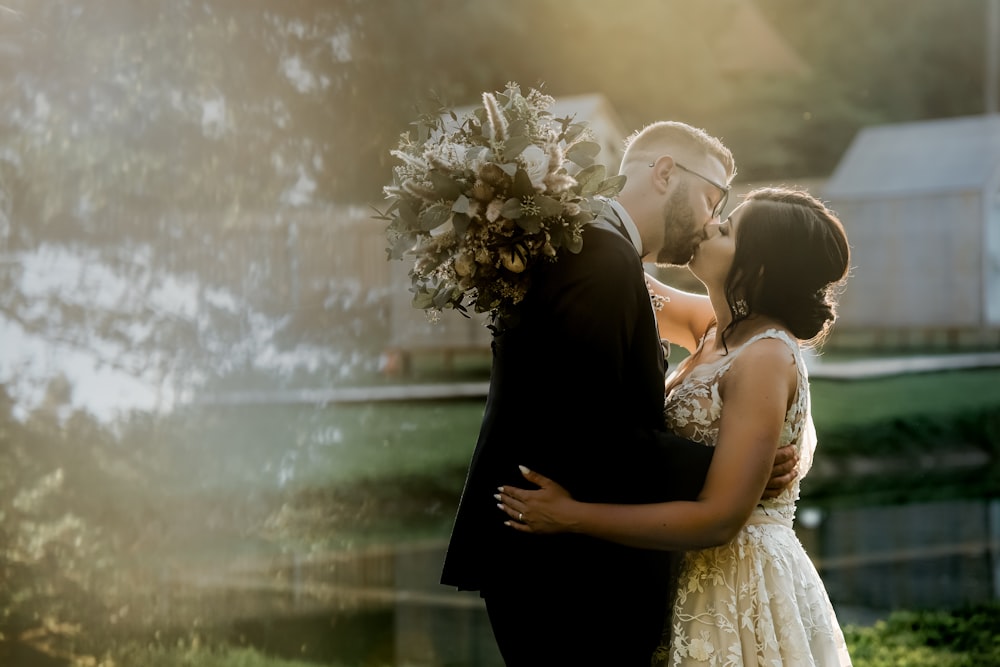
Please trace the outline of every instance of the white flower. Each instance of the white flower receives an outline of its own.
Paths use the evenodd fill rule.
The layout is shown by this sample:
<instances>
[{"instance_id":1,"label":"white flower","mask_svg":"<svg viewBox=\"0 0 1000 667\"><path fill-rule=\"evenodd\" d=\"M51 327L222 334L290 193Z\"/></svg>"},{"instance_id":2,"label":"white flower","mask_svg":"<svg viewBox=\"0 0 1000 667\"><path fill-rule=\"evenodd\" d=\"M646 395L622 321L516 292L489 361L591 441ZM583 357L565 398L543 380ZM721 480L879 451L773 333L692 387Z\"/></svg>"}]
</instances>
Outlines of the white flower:
<instances>
[{"instance_id":1,"label":"white flower","mask_svg":"<svg viewBox=\"0 0 1000 667\"><path fill-rule=\"evenodd\" d=\"M430 230L429 235L430 233L431 238L437 239L441 239L454 229L450 216L445 222ZM450 239L445 239L446 241L450 241Z\"/></svg>"},{"instance_id":2,"label":"white flower","mask_svg":"<svg viewBox=\"0 0 1000 667\"><path fill-rule=\"evenodd\" d=\"M499 199L494 199L487 206L485 217L490 222L494 222L499 218L504 205L503 201Z\"/></svg>"},{"instance_id":3,"label":"white flower","mask_svg":"<svg viewBox=\"0 0 1000 667\"><path fill-rule=\"evenodd\" d=\"M465 154L466 166L474 173L478 173L484 164L491 160L492 154L488 148L484 147L470 147Z\"/></svg>"},{"instance_id":4,"label":"white flower","mask_svg":"<svg viewBox=\"0 0 1000 667\"><path fill-rule=\"evenodd\" d=\"M550 159L549 155L539 147L534 145L530 145L524 149L519 157L520 161L536 190L540 191L544 191L545 187L544 180L549 171Z\"/></svg>"},{"instance_id":5,"label":"white flower","mask_svg":"<svg viewBox=\"0 0 1000 667\"><path fill-rule=\"evenodd\" d=\"M719 418L721 414L722 399L719 393L717 384L713 384L711 390L711 396L712 402L709 409L708 420L713 422Z\"/></svg>"},{"instance_id":6,"label":"white flower","mask_svg":"<svg viewBox=\"0 0 1000 667\"><path fill-rule=\"evenodd\" d=\"M692 638L688 648L688 653L693 659L703 661L708 660L714 652L714 647L704 634L701 638Z\"/></svg>"}]
</instances>

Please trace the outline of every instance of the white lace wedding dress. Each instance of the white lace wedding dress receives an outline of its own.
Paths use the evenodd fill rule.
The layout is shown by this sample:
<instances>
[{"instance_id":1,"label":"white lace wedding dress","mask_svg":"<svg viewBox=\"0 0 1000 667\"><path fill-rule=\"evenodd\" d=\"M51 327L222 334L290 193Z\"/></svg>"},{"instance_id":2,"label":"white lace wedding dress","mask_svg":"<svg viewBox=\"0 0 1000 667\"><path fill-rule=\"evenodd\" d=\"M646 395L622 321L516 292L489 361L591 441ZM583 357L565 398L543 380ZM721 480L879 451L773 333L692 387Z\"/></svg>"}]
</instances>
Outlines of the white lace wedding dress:
<instances>
[{"instance_id":1,"label":"white lace wedding dress","mask_svg":"<svg viewBox=\"0 0 1000 667\"><path fill-rule=\"evenodd\" d=\"M761 502L737 536L727 545L686 553L682 562L670 630L670 643L659 648L653 663L664 666L703 665L723 667L753 665L805 667L851 665L844 638L823 583L792 528L800 481L811 465L816 439L811 416L807 373L797 342L784 331L771 329L756 336L717 361L696 367L668 396L665 411L670 430L708 446L716 446L722 402L719 393L719 381L743 349L764 337L781 339L791 346L799 376L796 400L786 414L780 445L795 443L799 450L799 477L777 498Z\"/></svg>"}]
</instances>

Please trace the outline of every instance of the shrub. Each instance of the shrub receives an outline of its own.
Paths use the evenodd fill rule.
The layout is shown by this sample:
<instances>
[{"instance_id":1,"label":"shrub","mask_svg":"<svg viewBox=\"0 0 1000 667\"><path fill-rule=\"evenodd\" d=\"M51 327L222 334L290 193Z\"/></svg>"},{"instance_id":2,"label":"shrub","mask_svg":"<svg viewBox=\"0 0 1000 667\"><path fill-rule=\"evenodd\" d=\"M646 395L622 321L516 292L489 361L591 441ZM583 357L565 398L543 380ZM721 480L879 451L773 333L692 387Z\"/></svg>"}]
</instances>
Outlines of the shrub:
<instances>
[{"instance_id":1,"label":"shrub","mask_svg":"<svg viewBox=\"0 0 1000 667\"><path fill-rule=\"evenodd\" d=\"M1000 602L952 611L923 610L919 611L898 611L869 627L845 626L845 634L854 667L984 667L1000 665L1000 634L996 633L1000 625Z\"/></svg>"}]
</instances>

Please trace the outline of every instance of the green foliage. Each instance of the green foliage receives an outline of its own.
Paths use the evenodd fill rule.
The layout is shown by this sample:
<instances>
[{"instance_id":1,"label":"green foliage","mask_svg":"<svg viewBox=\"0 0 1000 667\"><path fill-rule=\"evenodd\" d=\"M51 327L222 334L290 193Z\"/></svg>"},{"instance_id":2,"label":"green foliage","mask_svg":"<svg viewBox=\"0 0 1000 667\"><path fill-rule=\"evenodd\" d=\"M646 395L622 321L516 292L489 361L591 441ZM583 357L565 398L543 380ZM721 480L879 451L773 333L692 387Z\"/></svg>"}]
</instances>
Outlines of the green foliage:
<instances>
[{"instance_id":1,"label":"green foliage","mask_svg":"<svg viewBox=\"0 0 1000 667\"><path fill-rule=\"evenodd\" d=\"M1000 625L1000 604L996 603L952 611L897 611L870 627L848 626L844 629L854 667L986 667L1000 664L1000 634L996 633Z\"/></svg>"},{"instance_id":2,"label":"green foliage","mask_svg":"<svg viewBox=\"0 0 1000 667\"><path fill-rule=\"evenodd\" d=\"M140 481L130 474L132 470L127 459L119 459L112 434L85 414L76 413L63 423L42 409L23 423L13 420L9 412L0 413L0 511L0 579L0 657L4 640L22 639L28 647L39 646L56 655L85 655L95 647L94 637L103 637L123 592L121 582L115 575L119 549L128 549L142 529L146 508ZM121 502L123 498L133 499L126 505Z\"/></svg>"},{"instance_id":3,"label":"green foliage","mask_svg":"<svg viewBox=\"0 0 1000 667\"><path fill-rule=\"evenodd\" d=\"M823 446L825 456L855 455L876 456L913 457L923 452L945 451L966 448L978 449L985 455L1000 455L1000 409L993 406L985 409L969 409L953 414L927 414L898 416L884 421L857 425L850 424L824 432Z\"/></svg>"},{"instance_id":4,"label":"green foliage","mask_svg":"<svg viewBox=\"0 0 1000 667\"><path fill-rule=\"evenodd\" d=\"M950 414L903 415L883 421L830 427L819 432L818 464L802 483L802 495L812 502L863 505L1000 496L1000 409L996 405L983 409L972 409Z\"/></svg>"},{"instance_id":5,"label":"green foliage","mask_svg":"<svg viewBox=\"0 0 1000 667\"><path fill-rule=\"evenodd\" d=\"M956 372L923 373L850 381L814 378L810 381L814 416L818 430L822 432L837 431L850 427L857 427L859 431L871 425L884 424L893 420L940 416L945 417L961 413L1000 408L1000 368L982 368Z\"/></svg>"},{"instance_id":6,"label":"green foliage","mask_svg":"<svg viewBox=\"0 0 1000 667\"><path fill-rule=\"evenodd\" d=\"M165 646L154 644L136 643L124 643L108 653L109 665L118 665L122 667L315 667L316 662L283 659L249 648L240 648L223 645L208 648L195 645ZM341 663L323 663L333 667L349 667Z\"/></svg>"}]
</instances>

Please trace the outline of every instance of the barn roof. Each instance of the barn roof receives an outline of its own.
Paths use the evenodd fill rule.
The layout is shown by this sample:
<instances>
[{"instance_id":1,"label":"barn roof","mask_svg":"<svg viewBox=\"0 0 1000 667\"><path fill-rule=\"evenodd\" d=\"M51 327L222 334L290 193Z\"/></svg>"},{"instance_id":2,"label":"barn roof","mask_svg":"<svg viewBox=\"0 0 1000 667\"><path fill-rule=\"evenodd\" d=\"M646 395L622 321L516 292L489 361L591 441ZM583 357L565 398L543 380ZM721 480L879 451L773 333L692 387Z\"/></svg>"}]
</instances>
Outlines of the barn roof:
<instances>
[{"instance_id":1,"label":"barn roof","mask_svg":"<svg viewBox=\"0 0 1000 667\"><path fill-rule=\"evenodd\" d=\"M824 196L830 198L873 198L886 195L923 194L981 189L987 184L1000 163L1000 115L982 115L866 127L857 134L824 188Z\"/></svg>"}]
</instances>

